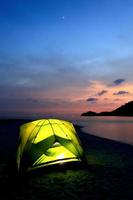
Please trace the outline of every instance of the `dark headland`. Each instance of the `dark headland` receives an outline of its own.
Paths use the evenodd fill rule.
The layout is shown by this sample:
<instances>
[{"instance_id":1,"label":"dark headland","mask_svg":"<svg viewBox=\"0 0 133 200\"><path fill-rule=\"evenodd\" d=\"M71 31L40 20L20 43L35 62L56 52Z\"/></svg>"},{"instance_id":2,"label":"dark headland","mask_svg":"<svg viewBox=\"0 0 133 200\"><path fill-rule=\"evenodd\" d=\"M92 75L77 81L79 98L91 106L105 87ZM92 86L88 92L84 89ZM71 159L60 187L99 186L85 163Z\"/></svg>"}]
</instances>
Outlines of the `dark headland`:
<instances>
[{"instance_id":1,"label":"dark headland","mask_svg":"<svg viewBox=\"0 0 133 200\"><path fill-rule=\"evenodd\" d=\"M133 101L131 101L129 102L124 105L123 105L116 109L110 112L107 111L98 113L91 111L86 112L81 114L81 116L133 116Z\"/></svg>"}]
</instances>

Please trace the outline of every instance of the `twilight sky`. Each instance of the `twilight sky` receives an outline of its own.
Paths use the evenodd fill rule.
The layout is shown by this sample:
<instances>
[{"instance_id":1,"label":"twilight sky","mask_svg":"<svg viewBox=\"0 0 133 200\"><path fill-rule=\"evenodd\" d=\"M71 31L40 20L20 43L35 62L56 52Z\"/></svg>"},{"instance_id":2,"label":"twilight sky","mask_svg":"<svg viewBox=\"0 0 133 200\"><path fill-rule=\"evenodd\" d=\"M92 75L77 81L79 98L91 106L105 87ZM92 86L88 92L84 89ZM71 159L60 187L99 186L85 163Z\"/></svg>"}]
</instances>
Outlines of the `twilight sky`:
<instances>
[{"instance_id":1,"label":"twilight sky","mask_svg":"<svg viewBox=\"0 0 133 200\"><path fill-rule=\"evenodd\" d=\"M0 0L0 117L11 117L38 116L62 114L80 114L85 111L92 110L97 112L102 111L111 110L133 99L133 0L31 0Z\"/></svg>"}]
</instances>

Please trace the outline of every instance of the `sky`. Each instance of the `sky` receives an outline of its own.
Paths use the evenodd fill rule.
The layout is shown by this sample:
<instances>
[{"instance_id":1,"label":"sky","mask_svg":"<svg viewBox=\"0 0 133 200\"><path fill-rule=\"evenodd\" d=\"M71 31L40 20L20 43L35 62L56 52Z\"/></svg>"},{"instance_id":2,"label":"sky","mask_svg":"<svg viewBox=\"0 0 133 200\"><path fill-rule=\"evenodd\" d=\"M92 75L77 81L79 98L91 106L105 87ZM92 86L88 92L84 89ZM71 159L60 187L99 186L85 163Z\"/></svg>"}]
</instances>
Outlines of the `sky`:
<instances>
[{"instance_id":1,"label":"sky","mask_svg":"<svg viewBox=\"0 0 133 200\"><path fill-rule=\"evenodd\" d=\"M0 0L0 117L12 117L47 116L66 115L78 115L89 110L98 112L105 111L110 111L127 102L133 100L133 6L133 0L38 0Z\"/></svg>"}]
</instances>

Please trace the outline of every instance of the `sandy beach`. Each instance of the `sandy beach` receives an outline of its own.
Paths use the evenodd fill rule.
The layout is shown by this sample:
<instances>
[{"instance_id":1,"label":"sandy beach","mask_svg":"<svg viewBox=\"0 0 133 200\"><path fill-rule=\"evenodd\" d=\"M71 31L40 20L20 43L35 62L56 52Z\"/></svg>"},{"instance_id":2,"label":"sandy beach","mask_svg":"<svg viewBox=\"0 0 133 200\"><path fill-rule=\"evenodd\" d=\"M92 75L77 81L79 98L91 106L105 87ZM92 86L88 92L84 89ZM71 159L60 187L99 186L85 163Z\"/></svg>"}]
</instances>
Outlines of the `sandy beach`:
<instances>
[{"instance_id":1,"label":"sandy beach","mask_svg":"<svg viewBox=\"0 0 133 200\"><path fill-rule=\"evenodd\" d=\"M0 179L1 189L0 198L1 200L6 199L20 200L25 199L31 200L54 199L61 199L76 200L80 198L84 200L90 199L99 200L99 199L104 200L104 199L109 200L126 199L124 200L132 199L133 195L132 184L133 186L133 146L126 144L94 136L90 134L87 134L82 131L82 127L75 126L78 135L81 141L85 154L87 164L83 165L76 165L72 164L59 166L55 166L49 169L47 168L43 169L40 173L32 173L29 175L20 178L16 174L14 164L15 156L17 145L19 133L19 129L20 125L26 122L26 120L0 120L0 151L1 155L0 164Z\"/></svg>"}]
</instances>

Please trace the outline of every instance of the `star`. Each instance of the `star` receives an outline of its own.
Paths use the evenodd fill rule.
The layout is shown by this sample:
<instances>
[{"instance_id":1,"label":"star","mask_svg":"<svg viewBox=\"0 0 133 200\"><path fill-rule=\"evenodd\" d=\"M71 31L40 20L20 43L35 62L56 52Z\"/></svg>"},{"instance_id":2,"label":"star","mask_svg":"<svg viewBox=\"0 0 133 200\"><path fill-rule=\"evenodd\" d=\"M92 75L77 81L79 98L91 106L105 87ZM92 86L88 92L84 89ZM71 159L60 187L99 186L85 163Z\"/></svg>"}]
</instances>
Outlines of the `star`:
<instances>
[{"instance_id":1,"label":"star","mask_svg":"<svg viewBox=\"0 0 133 200\"><path fill-rule=\"evenodd\" d=\"M65 18L65 16L62 16L61 19L64 20Z\"/></svg>"}]
</instances>

